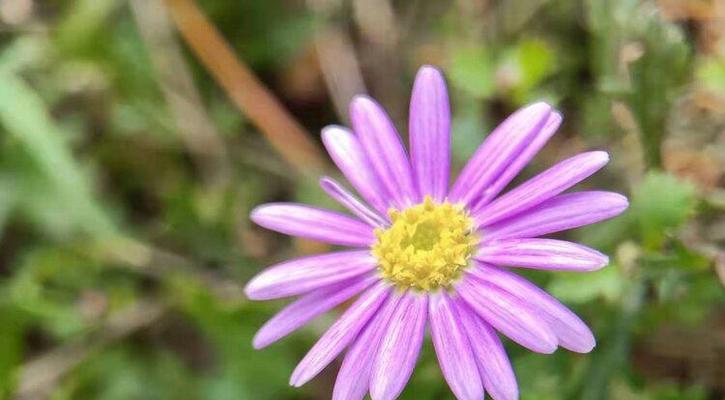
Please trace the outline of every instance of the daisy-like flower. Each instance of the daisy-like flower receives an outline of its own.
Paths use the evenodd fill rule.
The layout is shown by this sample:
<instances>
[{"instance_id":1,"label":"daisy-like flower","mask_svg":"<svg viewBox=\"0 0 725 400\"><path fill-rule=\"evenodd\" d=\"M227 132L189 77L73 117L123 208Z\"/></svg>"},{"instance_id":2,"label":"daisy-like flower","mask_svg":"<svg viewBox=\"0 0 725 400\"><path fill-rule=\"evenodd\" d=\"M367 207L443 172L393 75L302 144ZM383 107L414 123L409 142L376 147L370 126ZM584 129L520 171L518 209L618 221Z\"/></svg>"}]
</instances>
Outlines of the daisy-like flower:
<instances>
[{"instance_id":1,"label":"daisy-like flower","mask_svg":"<svg viewBox=\"0 0 725 400\"><path fill-rule=\"evenodd\" d=\"M490 134L449 188L450 144L450 113L446 86L442 75L433 67L423 66L416 76L410 107L410 158L386 112L374 100L360 95L349 106L353 132L335 125L322 131L324 146L362 201L330 177L321 178L321 187L355 216L288 202L267 204L255 208L250 217L260 226L282 233L353 249L294 259L269 267L250 281L245 290L250 299L263 300L300 296L265 324L254 338L253 346L263 348L347 300L358 297L314 345L292 373L290 384L298 387L308 382L347 348L333 391L333 399L362 399L368 391L374 400L393 399L400 395L412 373L428 327L444 378L458 399L483 399L485 390L496 400L517 399L518 391L516 379L497 332L535 352L553 353L559 345L573 352L588 353L595 345L593 334L581 319L544 291L508 269L514 267L548 270L593 271L609 263L606 255L580 244L538 237L616 217L628 207L627 198L615 193L594 191L561 194L605 166L609 155L600 151L588 152L569 158L499 196L504 189L544 145L561 124L561 115L545 103L535 103L514 113Z\"/></svg>"}]
</instances>

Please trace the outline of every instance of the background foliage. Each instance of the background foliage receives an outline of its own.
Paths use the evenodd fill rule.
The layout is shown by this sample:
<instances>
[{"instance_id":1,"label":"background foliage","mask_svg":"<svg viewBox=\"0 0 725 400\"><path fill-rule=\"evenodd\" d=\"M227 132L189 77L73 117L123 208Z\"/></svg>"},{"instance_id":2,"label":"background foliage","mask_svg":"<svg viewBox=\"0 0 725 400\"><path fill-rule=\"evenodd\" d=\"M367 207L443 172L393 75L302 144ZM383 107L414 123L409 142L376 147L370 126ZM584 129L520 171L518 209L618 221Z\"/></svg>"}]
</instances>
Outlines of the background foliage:
<instances>
[{"instance_id":1,"label":"background foliage","mask_svg":"<svg viewBox=\"0 0 725 400\"><path fill-rule=\"evenodd\" d=\"M533 354L507 342L524 399L721 399L725 394L725 317L723 306L725 219L725 5L715 0L623 0L427 1L351 0L199 1L199 6L219 30L237 57L249 66L310 134L294 136L293 131L272 132L288 143L313 141L307 164L299 146L272 147L266 139L280 111L262 115L253 102L229 100L253 90L251 81L226 73L232 88L183 44L166 6L182 17L189 0L51 0L0 0L0 397L26 399L328 399L336 366L298 391L287 388L289 372L335 316L322 317L303 330L259 353L250 344L255 330L283 304L247 302L241 291L244 282L266 265L298 253L324 250L319 244L293 241L251 226L247 216L253 205L272 200L298 200L333 206L317 187L316 175L328 161L315 158L320 149L317 133L325 124L346 122L345 105L352 94L365 90L381 100L404 132L408 96L415 71L423 62L441 66L449 81L454 113L454 161L459 168L497 121L519 106L540 98L556 104L566 116L562 129L524 175L584 149L599 148L610 151L612 164L585 185L627 193L632 208L616 220L566 235L610 253L612 265L592 274L527 274L577 311L594 329L599 345L589 356L559 351L553 355ZM452 399L442 379L431 348L426 347L404 399ZM218 43L187 28L185 40L199 39L212 58L221 53Z\"/></svg>"}]
</instances>

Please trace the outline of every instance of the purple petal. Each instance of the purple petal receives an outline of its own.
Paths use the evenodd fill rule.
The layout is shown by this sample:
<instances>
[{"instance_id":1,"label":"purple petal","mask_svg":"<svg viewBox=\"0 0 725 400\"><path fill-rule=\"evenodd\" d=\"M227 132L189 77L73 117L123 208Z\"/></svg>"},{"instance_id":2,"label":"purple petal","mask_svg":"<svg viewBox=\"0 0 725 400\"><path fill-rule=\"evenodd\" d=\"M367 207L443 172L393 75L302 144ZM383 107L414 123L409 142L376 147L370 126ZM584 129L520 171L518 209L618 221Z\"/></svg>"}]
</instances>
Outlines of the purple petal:
<instances>
[{"instance_id":1,"label":"purple petal","mask_svg":"<svg viewBox=\"0 0 725 400\"><path fill-rule=\"evenodd\" d=\"M421 197L428 194L438 201L443 201L447 194L450 164L450 117L449 102L446 85L443 76L436 68L429 66L424 66L419 69L416 77L411 98L409 118L410 149L413 172Z\"/></svg>"},{"instance_id":2,"label":"purple petal","mask_svg":"<svg viewBox=\"0 0 725 400\"><path fill-rule=\"evenodd\" d=\"M516 297L488 283L475 279L469 273L456 287L457 291L470 307L488 323L517 343L533 351L541 353L553 353L558 345L556 337L544 320L540 317L529 311L526 304Z\"/></svg>"},{"instance_id":3,"label":"purple petal","mask_svg":"<svg viewBox=\"0 0 725 400\"><path fill-rule=\"evenodd\" d=\"M478 198L506 169L527 146L534 140L545 125L552 111L551 107L544 103L535 103L517 111L500 124L486 139L478 149L461 172L449 194L450 202L462 202L468 205L475 204Z\"/></svg>"},{"instance_id":4,"label":"purple petal","mask_svg":"<svg viewBox=\"0 0 725 400\"><path fill-rule=\"evenodd\" d=\"M458 313L467 334L473 351L476 357L478 366L485 389L494 400L517 400L519 396L517 381L509 359L500 340L492 328L470 309L464 301L456 301Z\"/></svg>"},{"instance_id":5,"label":"purple petal","mask_svg":"<svg viewBox=\"0 0 725 400\"><path fill-rule=\"evenodd\" d=\"M521 212L561 193L590 176L605 165L609 159L607 152L595 151L580 154L563 161L496 199L473 214L477 224L481 226L489 225Z\"/></svg>"},{"instance_id":6,"label":"purple petal","mask_svg":"<svg viewBox=\"0 0 725 400\"><path fill-rule=\"evenodd\" d=\"M245 292L250 299L257 300L267 300L302 294L323 287L335 284L354 277L362 275L376 268L377 260L367 249L357 251L342 251L319 255L309 256L286 261L267 268L252 279L245 288Z\"/></svg>"},{"instance_id":7,"label":"purple petal","mask_svg":"<svg viewBox=\"0 0 725 400\"><path fill-rule=\"evenodd\" d=\"M331 197L337 201L356 216L373 227L377 227L386 225L386 221L377 213L369 208L350 193L341 185L333 179L328 177L324 177L320 179L320 185L325 192Z\"/></svg>"},{"instance_id":8,"label":"purple petal","mask_svg":"<svg viewBox=\"0 0 725 400\"><path fill-rule=\"evenodd\" d=\"M322 141L334 162L362 198L379 212L385 214L388 208L388 203L385 198L385 193L371 168L370 163L357 137L347 129L337 126L328 126L322 130Z\"/></svg>"},{"instance_id":9,"label":"purple petal","mask_svg":"<svg viewBox=\"0 0 725 400\"><path fill-rule=\"evenodd\" d=\"M507 239L483 243L475 256L477 260L497 265L550 270L591 271L599 269L607 265L609 260L607 256L595 250L585 246L565 241L549 239Z\"/></svg>"},{"instance_id":10,"label":"purple petal","mask_svg":"<svg viewBox=\"0 0 725 400\"><path fill-rule=\"evenodd\" d=\"M251 218L255 223L265 228L289 235L332 244L359 247L367 247L373 244L375 240L373 229L364 223L343 214L299 204L287 203L269 203L257 207L252 211Z\"/></svg>"},{"instance_id":11,"label":"purple petal","mask_svg":"<svg viewBox=\"0 0 725 400\"><path fill-rule=\"evenodd\" d=\"M391 290L388 284L380 282L362 294L352 306L333 324L310 350L292 373L290 384L296 387L301 386L313 378L333 360L357 335L384 302Z\"/></svg>"},{"instance_id":12,"label":"purple petal","mask_svg":"<svg viewBox=\"0 0 725 400\"><path fill-rule=\"evenodd\" d=\"M391 317L401 298L399 295L389 296L385 304L381 307L376 316L372 319L350 347L345 357L338 373L333 392L333 400L358 400L363 399L368 391L374 361L377 355L381 339L385 333Z\"/></svg>"},{"instance_id":13,"label":"purple petal","mask_svg":"<svg viewBox=\"0 0 725 400\"><path fill-rule=\"evenodd\" d=\"M413 182L410 165L400 138L390 119L382 107L373 100L364 96L356 96L350 104L350 115L353 128L358 137L374 171L379 180L381 185L392 199L395 206L399 209L407 207L418 198Z\"/></svg>"},{"instance_id":14,"label":"purple petal","mask_svg":"<svg viewBox=\"0 0 725 400\"><path fill-rule=\"evenodd\" d=\"M370 382L370 395L373 400L391 400L396 398L403 390L413 371L422 345L425 329L427 314L427 296L412 292L408 292L403 295L392 316L381 342L379 351L373 366L373 371Z\"/></svg>"},{"instance_id":15,"label":"purple petal","mask_svg":"<svg viewBox=\"0 0 725 400\"><path fill-rule=\"evenodd\" d=\"M522 213L483 229L482 237L483 241L511 238L530 238L587 225L619 215L629 206L626 197L616 193L595 191L582 192L560 195Z\"/></svg>"},{"instance_id":16,"label":"purple petal","mask_svg":"<svg viewBox=\"0 0 725 400\"><path fill-rule=\"evenodd\" d=\"M355 278L318 290L303 296L287 306L264 324L253 338L253 345L255 349L260 349L284 337L307 323L319 315L328 311L361 292L379 279L373 276Z\"/></svg>"},{"instance_id":17,"label":"purple petal","mask_svg":"<svg viewBox=\"0 0 725 400\"><path fill-rule=\"evenodd\" d=\"M432 295L429 301L429 312L430 328L432 339L442 372L456 398L460 400L478 400L484 398L484 392L477 366L468 337L459 327L461 323L460 317L445 292L441 291L440 293Z\"/></svg>"},{"instance_id":18,"label":"purple petal","mask_svg":"<svg viewBox=\"0 0 725 400\"><path fill-rule=\"evenodd\" d=\"M537 315L544 319L556 336L561 346L575 352L586 353L592 350L596 343L594 336L585 323L565 306L544 291L520 276L492 266L480 265L478 269L471 272L476 277L514 296L527 304L529 309L533 310Z\"/></svg>"},{"instance_id":19,"label":"purple petal","mask_svg":"<svg viewBox=\"0 0 725 400\"><path fill-rule=\"evenodd\" d=\"M486 188L472 209L474 213L487 204L499 194L521 171L534 157L548 141L560 126L563 117L557 112L552 112L543 127L530 142L525 142L523 150L514 158L510 162L493 183Z\"/></svg>"}]
</instances>

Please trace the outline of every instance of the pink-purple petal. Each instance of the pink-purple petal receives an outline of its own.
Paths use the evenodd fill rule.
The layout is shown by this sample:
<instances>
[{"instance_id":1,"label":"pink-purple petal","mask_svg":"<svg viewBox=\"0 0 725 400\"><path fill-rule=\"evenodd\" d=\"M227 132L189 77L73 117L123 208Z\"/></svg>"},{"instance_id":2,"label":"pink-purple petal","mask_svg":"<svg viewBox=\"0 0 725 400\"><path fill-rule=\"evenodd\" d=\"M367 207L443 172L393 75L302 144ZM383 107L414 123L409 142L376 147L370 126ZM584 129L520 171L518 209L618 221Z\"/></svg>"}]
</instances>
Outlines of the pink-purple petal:
<instances>
[{"instance_id":1,"label":"pink-purple petal","mask_svg":"<svg viewBox=\"0 0 725 400\"><path fill-rule=\"evenodd\" d=\"M493 285L474 278L469 273L456 286L456 290L464 301L480 316L489 324L517 343L533 351L541 353L553 353L557 346L557 338L545 321L539 316L529 311L527 305L518 298Z\"/></svg>"},{"instance_id":2,"label":"pink-purple petal","mask_svg":"<svg viewBox=\"0 0 725 400\"><path fill-rule=\"evenodd\" d=\"M479 372L485 389L494 400L517 400L519 396L517 381L510 361L500 340L493 329L485 322L463 301L457 300L456 304L461 323L467 334L473 351L476 357Z\"/></svg>"},{"instance_id":3,"label":"pink-purple petal","mask_svg":"<svg viewBox=\"0 0 725 400\"><path fill-rule=\"evenodd\" d=\"M348 129L333 125L322 129L322 141L334 162L362 198L380 213L385 214L389 206L386 196L357 137Z\"/></svg>"},{"instance_id":4,"label":"pink-purple petal","mask_svg":"<svg viewBox=\"0 0 725 400\"><path fill-rule=\"evenodd\" d=\"M369 208L352 194L346 190L343 186L333 179L328 177L324 177L320 179L320 185L325 192L331 197L337 201L361 220L373 227L385 226L386 222L379 214Z\"/></svg>"},{"instance_id":5,"label":"pink-purple petal","mask_svg":"<svg viewBox=\"0 0 725 400\"><path fill-rule=\"evenodd\" d=\"M538 133L530 141L525 142L525 146L522 151L513 158L510 163L492 183L484 190L474 206L471 208L474 213L494 199L528 164L548 141L558 129L562 120L562 115L554 111L549 116L547 121Z\"/></svg>"},{"instance_id":6,"label":"pink-purple petal","mask_svg":"<svg viewBox=\"0 0 725 400\"><path fill-rule=\"evenodd\" d=\"M471 273L481 280L491 284L527 303L529 308L546 321L548 325L557 337L560 345L565 348L574 352L585 353L590 352L597 343L591 331L583 321L565 306L540 288L516 274L491 266L481 265Z\"/></svg>"},{"instance_id":7,"label":"pink-purple petal","mask_svg":"<svg viewBox=\"0 0 725 400\"><path fill-rule=\"evenodd\" d=\"M473 215L478 226L485 226L489 225L526 210L551 198L570 188L593 174L604 166L609 160L608 153L600 151L594 151L580 154L563 161L513 189L477 211Z\"/></svg>"},{"instance_id":8,"label":"pink-purple petal","mask_svg":"<svg viewBox=\"0 0 725 400\"><path fill-rule=\"evenodd\" d=\"M441 370L449 386L458 400L478 400L483 398L484 391L477 365L468 337L461 327L461 320L452 301L445 292L441 291L430 296L429 303L429 310L430 332Z\"/></svg>"},{"instance_id":9,"label":"pink-purple petal","mask_svg":"<svg viewBox=\"0 0 725 400\"><path fill-rule=\"evenodd\" d=\"M381 339L385 333L391 317L401 298L400 296L394 295L388 297L385 303L371 320L349 348L339 370L333 391L333 400L362 400L369 390L370 379L374 362L377 355Z\"/></svg>"},{"instance_id":10,"label":"pink-purple petal","mask_svg":"<svg viewBox=\"0 0 725 400\"><path fill-rule=\"evenodd\" d=\"M594 271L607 265L609 260L607 256L591 248L578 244L560 240L535 238L537 239L507 239L495 241L484 242L474 256L477 260L497 265L549 270L580 271Z\"/></svg>"},{"instance_id":11,"label":"pink-purple petal","mask_svg":"<svg viewBox=\"0 0 725 400\"><path fill-rule=\"evenodd\" d=\"M416 293L408 291L404 294L392 315L380 344L379 352L373 365L372 375L370 381L370 395L373 400L393 400L401 393L413 372L423 341L427 317L427 295Z\"/></svg>"},{"instance_id":12,"label":"pink-purple petal","mask_svg":"<svg viewBox=\"0 0 725 400\"><path fill-rule=\"evenodd\" d=\"M304 257L290 260L277 264L266 269L253 278L245 287L245 292L250 299L257 300L267 300L303 294L312 290L338 283L343 281L369 272L376 268L378 260L367 250L358 250L354 251L342 251Z\"/></svg>"},{"instance_id":13,"label":"pink-purple petal","mask_svg":"<svg viewBox=\"0 0 725 400\"><path fill-rule=\"evenodd\" d=\"M449 194L449 201L454 202L461 202L467 205L473 205L516 158L534 139L545 125L552 111L551 107L544 103L535 103L519 110L510 116L496 128L479 147L463 169L454 184Z\"/></svg>"},{"instance_id":14,"label":"pink-purple petal","mask_svg":"<svg viewBox=\"0 0 725 400\"><path fill-rule=\"evenodd\" d=\"M378 103L366 96L356 96L350 104L350 115L353 128L381 185L393 201L393 205L400 209L412 204L418 197L412 178L411 167L400 137L387 114Z\"/></svg>"},{"instance_id":15,"label":"pink-purple petal","mask_svg":"<svg viewBox=\"0 0 725 400\"><path fill-rule=\"evenodd\" d=\"M273 343L306 324L321 314L337 306L363 291L379 278L372 276L363 276L346 281L306 294L284 308L262 326L253 338L253 345L255 349L260 349Z\"/></svg>"},{"instance_id":16,"label":"pink-purple petal","mask_svg":"<svg viewBox=\"0 0 725 400\"><path fill-rule=\"evenodd\" d=\"M436 68L429 66L424 66L419 69L416 77L412 93L409 114L409 127L411 160L413 173L421 197L431 195L435 201L443 201L447 195L450 163L450 116L449 101L445 81L442 75Z\"/></svg>"},{"instance_id":17,"label":"pink-purple petal","mask_svg":"<svg viewBox=\"0 0 725 400\"><path fill-rule=\"evenodd\" d=\"M313 378L342 352L358 334L387 298L391 291L390 285L380 282L363 293L357 300L323 335L309 351L293 372L290 381L291 386L300 387Z\"/></svg>"},{"instance_id":18,"label":"pink-purple petal","mask_svg":"<svg viewBox=\"0 0 725 400\"><path fill-rule=\"evenodd\" d=\"M520 214L484 228L481 234L483 241L511 238L531 238L591 224L620 215L628 206L627 198L617 193L596 191L581 192L559 195Z\"/></svg>"},{"instance_id":19,"label":"pink-purple petal","mask_svg":"<svg viewBox=\"0 0 725 400\"><path fill-rule=\"evenodd\" d=\"M372 229L369 225L341 213L293 203L269 203L256 207L251 213L251 220L262 227L292 236L296 236L316 241L332 244L356 247L367 247L374 243L375 237Z\"/></svg>"}]
</instances>

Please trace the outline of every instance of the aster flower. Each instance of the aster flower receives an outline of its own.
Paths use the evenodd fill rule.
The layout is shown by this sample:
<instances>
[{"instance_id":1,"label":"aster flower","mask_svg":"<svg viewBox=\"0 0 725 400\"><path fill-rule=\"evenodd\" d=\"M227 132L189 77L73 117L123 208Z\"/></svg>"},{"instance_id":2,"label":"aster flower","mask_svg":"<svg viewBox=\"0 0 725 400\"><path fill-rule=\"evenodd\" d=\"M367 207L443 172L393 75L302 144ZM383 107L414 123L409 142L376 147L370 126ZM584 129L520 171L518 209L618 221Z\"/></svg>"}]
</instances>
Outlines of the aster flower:
<instances>
[{"instance_id":1,"label":"aster flower","mask_svg":"<svg viewBox=\"0 0 725 400\"><path fill-rule=\"evenodd\" d=\"M252 344L260 349L296 330L320 314L358 296L309 351L291 375L290 384L301 387L346 350L333 391L333 399L362 399L368 391L374 400L394 399L402 392L414 368L428 327L444 378L458 399L482 399L486 390L496 400L517 399L518 391L515 376L497 332L533 351L552 354L559 345L573 352L587 353L596 345L592 332L574 313L535 285L511 271L510 267L589 272L604 267L609 259L599 251L574 243L539 236L594 223L618 215L628 206L626 198L613 192L591 191L561 194L606 165L609 155L600 151L586 152L563 161L505 193L499 195L553 135L563 118L547 104L537 103L517 111L496 128L481 145L449 189L450 113L445 81L436 68L425 66L417 74L410 107L410 158L386 112L370 98L361 96L351 101L350 114L354 133L337 125L322 130L323 144L360 198L329 177L321 178L321 187L354 216L294 203L276 203L261 205L251 212L252 221L263 227L289 235L351 248L282 262L261 272L247 284L246 293L254 301L300 296L265 324L256 335Z\"/></svg>"}]
</instances>

